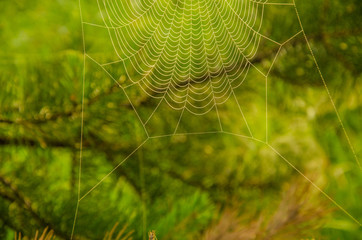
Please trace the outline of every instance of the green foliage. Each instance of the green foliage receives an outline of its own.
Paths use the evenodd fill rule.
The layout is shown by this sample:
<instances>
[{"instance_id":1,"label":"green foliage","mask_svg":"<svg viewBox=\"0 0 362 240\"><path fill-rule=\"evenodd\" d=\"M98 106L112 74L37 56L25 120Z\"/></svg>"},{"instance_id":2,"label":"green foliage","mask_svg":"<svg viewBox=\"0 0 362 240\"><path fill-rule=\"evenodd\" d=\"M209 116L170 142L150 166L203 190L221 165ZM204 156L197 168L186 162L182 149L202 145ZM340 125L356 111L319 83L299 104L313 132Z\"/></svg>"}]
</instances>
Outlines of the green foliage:
<instances>
[{"instance_id":1,"label":"green foliage","mask_svg":"<svg viewBox=\"0 0 362 240\"><path fill-rule=\"evenodd\" d=\"M140 119L144 120L151 114L157 101L135 86L123 91L104 70L90 58L85 57L84 110L84 125L80 196L85 196L80 202L75 229L75 239L102 239L107 232L109 238L117 236L119 229L115 223L128 227L124 234L134 230L133 239L145 239L147 232L154 229L158 239L215 239L226 223L232 225L233 233L241 231L255 234L262 239L268 239L266 232L277 232L275 239L292 238L358 239L362 229L320 193L309 201L286 200L284 193L297 181L299 174L265 144L238 136L246 135L247 129L238 110L239 102L255 138L265 140L265 133L268 129L268 142L272 146L358 220L362 222L361 193L362 181L361 174L310 53L304 38L301 33L282 47L268 78L268 128L265 123L266 115L265 77L251 67L242 85L234 90L236 99L226 101L218 110L225 131L233 134L176 135L171 137L148 139ZM35 237L36 230L50 227L58 239L68 239L71 233L77 201L83 85L82 80L83 58L82 35L77 1L0 1L0 56L0 239L14 239L15 233ZM306 33L351 142L359 158L362 144L361 106L362 52L362 29L357 23L362 21L362 5L359 0L313 1L297 0L297 4ZM266 5L261 33L279 42L285 42L300 30L293 6ZM107 30L84 24L86 52L96 61L107 62L116 59ZM179 118L179 112L170 110L166 105L160 105L159 111L146 128L153 135L172 132ZM199 118L185 111L185 120L179 125L179 132L214 131L218 129L218 120L212 113ZM262 71L268 71L280 46L261 40L258 53L250 61ZM82 1L84 20L103 25L96 1ZM120 65L104 67L124 87L129 80L125 70L132 67ZM279 216L306 209L318 213L313 218L308 214L297 215L290 226ZM114 169L112 173L93 190L88 192ZM284 212L281 203L289 206L290 212ZM202 20L194 20L196 26L201 26ZM137 29L142 32L146 26L140 24ZM227 209L232 209L239 214L229 214ZM225 56L232 59L231 55L224 51ZM305 196L314 190L305 190ZM203 43L199 38L194 45Z\"/></svg>"}]
</instances>

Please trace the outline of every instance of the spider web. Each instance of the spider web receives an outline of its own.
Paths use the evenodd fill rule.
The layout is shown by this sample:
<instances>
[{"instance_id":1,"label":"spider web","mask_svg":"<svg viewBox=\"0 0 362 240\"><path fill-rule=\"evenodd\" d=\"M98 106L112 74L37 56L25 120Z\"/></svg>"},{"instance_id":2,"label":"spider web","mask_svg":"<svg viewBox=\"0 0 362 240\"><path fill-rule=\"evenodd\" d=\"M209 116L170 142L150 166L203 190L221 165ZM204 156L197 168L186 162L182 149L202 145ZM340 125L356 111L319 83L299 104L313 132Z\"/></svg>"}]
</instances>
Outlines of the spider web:
<instances>
[{"instance_id":1,"label":"spider web","mask_svg":"<svg viewBox=\"0 0 362 240\"><path fill-rule=\"evenodd\" d=\"M362 224L321 189L292 163L268 143L268 77L283 47L296 37L302 36L305 40L317 70L357 164L361 170L359 161L327 86L306 35L294 0L282 2L263 0L155 0L146 1L139 0L96 0L101 22L89 22L83 20L82 4L79 0L84 51L82 116L80 161L77 205L72 232L73 237L80 202L85 198L145 144L152 139L182 135L225 134L264 144L349 217L359 225ZM135 149L88 191L82 196L80 192L84 122L84 98L85 64L86 59L90 60L100 67L114 82L122 90L144 131L145 137ZM245 79L252 68L264 78L265 92L265 137L255 137L243 108L237 97L236 89L243 88ZM300 28L283 41L275 40L263 33L262 28L265 21L265 8L269 6L282 6L294 11ZM87 49L85 26L107 32L115 60L107 61ZM240 117L241 130L237 132L229 131L220 112L231 111L227 106L233 102ZM272 56L271 64L265 68L260 68L253 63L262 45L274 46L277 50ZM187 121L198 118L210 119L208 126L201 126L197 129L188 128ZM152 111L141 109L136 103L140 96L146 96ZM152 124L155 120L164 119L168 123L166 128L158 129Z\"/></svg>"}]
</instances>

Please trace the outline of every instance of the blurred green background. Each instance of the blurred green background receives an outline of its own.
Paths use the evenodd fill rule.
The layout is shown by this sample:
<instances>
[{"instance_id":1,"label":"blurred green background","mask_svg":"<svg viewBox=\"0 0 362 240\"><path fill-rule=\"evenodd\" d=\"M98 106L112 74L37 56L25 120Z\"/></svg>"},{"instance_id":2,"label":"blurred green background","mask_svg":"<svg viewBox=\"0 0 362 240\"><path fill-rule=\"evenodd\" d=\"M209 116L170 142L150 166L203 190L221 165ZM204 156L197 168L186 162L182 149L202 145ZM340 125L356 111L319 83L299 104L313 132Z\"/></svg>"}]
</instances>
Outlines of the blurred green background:
<instances>
[{"instance_id":1,"label":"blurred green background","mask_svg":"<svg viewBox=\"0 0 362 240\"><path fill-rule=\"evenodd\" d=\"M268 146L260 142L230 134L211 133L200 135L178 134L171 137L149 139L117 169L80 202L75 229L75 239L102 239L115 226L114 232L118 233L124 226L133 239L148 239L148 231L155 230L158 239L357 239L362 235L360 226L313 187ZM15 232L31 237L48 226L59 239L70 239L77 201L82 99L83 44L78 1L60 0L50 1L1 0L0 8L0 239L14 239ZM361 223L362 176L313 61L302 34L283 46L268 78L268 142L302 172ZM362 51L362 2L358 0L323 0L307 1L297 0L297 4L304 28L357 156L360 157L362 142L361 107ZM85 61L84 102L84 128L81 188L81 197L147 139L144 130L126 96L103 69L87 57ZM265 77L251 67L243 86L234 90L255 137L265 140ZM293 6L266 5L262 34L282 42L299 32L300 28ZM109 49L109 37L96 27L84 25L86 50L94 58L111 61L114 56ZM245 130L235 103L230 103L220 110L220 117L228 132L240 134ZM219 126L213 117L196 117L189 114L180 126L180 132L213 131ZM275 46L261 42L259 51L251 61L260 69L268 70L278 50ZM155 108L151 98L136 89L130 88L127 93L141 117ZM151 132L166 132L175 120L171 111L165 107L152 122ZM97 1L81 1L84 21L99 23ZM122 81L128 80L120 66L112 72L121 76Z\"/></svg>"}]
</instances>

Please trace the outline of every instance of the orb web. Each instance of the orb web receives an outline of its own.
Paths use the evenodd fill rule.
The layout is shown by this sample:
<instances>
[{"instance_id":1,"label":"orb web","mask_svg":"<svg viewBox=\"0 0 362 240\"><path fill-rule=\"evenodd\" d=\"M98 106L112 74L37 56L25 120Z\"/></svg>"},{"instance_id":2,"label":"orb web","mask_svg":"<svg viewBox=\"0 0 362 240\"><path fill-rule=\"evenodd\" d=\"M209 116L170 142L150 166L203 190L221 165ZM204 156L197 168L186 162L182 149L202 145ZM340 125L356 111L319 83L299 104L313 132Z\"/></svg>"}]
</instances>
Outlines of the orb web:
<instances>
[{"instance_id":1,"label":"orb web","mask_svg":"<svg viewBox=\"0 0 362 240\"><path fill-rule=\"evenodd\" d=\"M105 180L133 154L151 139L168 137L180 134L226 134L244 138L264 144L356 223L362 225L355 218L281 154L268 141L268 77L282 47L298 36L304 37L309 50L332 105L358 165L359 161L328 89L305 32L294 0L281 2L264 0L142 0L97 0L98 13L103 23L91 23L83 20L82 5L80 0L80 7L84 53L84 59L88 58L102 68L124 92L146 133L146 139L86 193L80 195L80 176L79 179L78 204ZM245 80L252 68L265 78L265 138L261 139L254 137L236 95L235 90L242 87ZM261 31L264 21L264 10L267 5L287 6L294 11L300 28L281 42L267 36ZM99 60L89 54L86 46L84 25L96 27L107 31L116 59L111 61ZM177 132L181 120L187 112L194 116L201 117L215 110L219 124L218 129L211 132L202 131L198 132L186 131L182 133ZM226 131L223 126L218 109L222 107L230 98L234 100L248 131L245 135ZM172 110L178 112L178 119L171 132L160 134L151 134L147 125L163 103ZM277 50L269 67L265 70L259 68L253 63L263 41L275 45ZM141 93L154 100L152 110L144 114L139 114L138 106L134 103ZM77 206L73 227L73 234L78 212ZM81 140L83 136L83 119L82 125ZM139 94L129 94L132 90ZM82 158L82 148L79 156Z\"/></svg>"},{"instance_id":2,"label":"orb web","mask_svg":"<svg viewBox=\"0 0 362 240\"><path fill-rule=\"evenodd\" d=\"M194 0L160 1L108 1L99 2L99 8L105 25L108 30L111 42L120 60L108 64L122 63L128 80L122 84L126 88L135 84L149 96L164 101L172 108L176 110L185 109L194 114L203 115L212 110L215 106L223 104L232 94L233 89L240 86L248 72L253 58L257 52L260 40L263 36L259 31L262 25L264 5L256 1L198 1Z\"/></svg>"}]
</instances>

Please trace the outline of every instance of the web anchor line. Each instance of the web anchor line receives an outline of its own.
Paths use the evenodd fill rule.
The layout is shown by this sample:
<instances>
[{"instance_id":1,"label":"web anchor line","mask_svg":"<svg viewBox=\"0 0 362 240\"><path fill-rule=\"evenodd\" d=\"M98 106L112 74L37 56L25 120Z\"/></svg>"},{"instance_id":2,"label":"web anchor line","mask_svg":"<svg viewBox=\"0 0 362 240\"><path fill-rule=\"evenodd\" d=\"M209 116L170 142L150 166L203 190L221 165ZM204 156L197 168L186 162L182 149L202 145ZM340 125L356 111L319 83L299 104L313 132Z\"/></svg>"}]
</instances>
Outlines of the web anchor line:
<instances>
[{"instance_id":1,"label":"web anchor line","mask_svg":"<svg viewBox=\"0 0 362 240\"><path fill-rule=\"evenodd\" d=\"M328 95L328 97L332 105L339 122L349 146L352 152L356 162L360 170L362 171L362 167L350 139L343 122L340 116L339 112L331 95L328 87L324 77L317 61L306 34L300 17L299 12L295 3L295 0L293 0L293 2L295 10L301 29L311 55L313 59L315 65L318 71L320 77L323 83L325 89Z\"/></svg>"},{"instance_id":2,"label":"web anchor line","mask_svg":"<svg viewBox=\"0 0 362 240\"><path fill-rule=\"evenodd\" d=\"M73 240L75 229L76 221L78 216L80 200L81 177L82 171L82 157L83 149L84 117L84 110L85 88L85 78L86 64L85 66L86 60L85 62L86 57L85 38L84 32L83 17L82 11L81 0L79 0L78 3L80 19L81 27L82 38L83 56L82 77L82 93L81 114L81 121L80 138L80 142L79 161L78 180L77 199L75 212L74 217L71 234L70 239Z\"/></svg>"},{"instance_id":3,"label":"web anchor line","mask_svg":"<svg viewBox=\"0 0 362 240\"><path fill-rule=\"evenodd\" d=\"M330 196L319 187L309 178L304 174L293 164L288 160L271 145L265 141L257 138L239 134L225 131L212 131L208 132L200 132L182 133L164 134L166 135L151 136L146 139L125 158L107 174L97 183L80 198L79 201L80 202L92 192L103 182L118 168L123 164L142 147L150 140L154 139L169 138L177 136L194 136L203 135L222 134L236 137L252 141L263 144L275 153L285 162L314 187L318 191L328 199L332 203L343 212L351 219L360 226L362 226L360 222L349 212L345 209Z\"/></svg>"}]
</instances>

